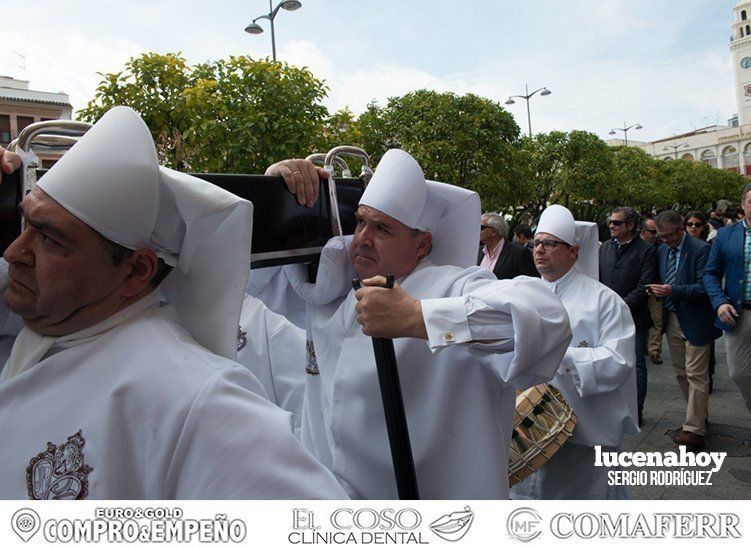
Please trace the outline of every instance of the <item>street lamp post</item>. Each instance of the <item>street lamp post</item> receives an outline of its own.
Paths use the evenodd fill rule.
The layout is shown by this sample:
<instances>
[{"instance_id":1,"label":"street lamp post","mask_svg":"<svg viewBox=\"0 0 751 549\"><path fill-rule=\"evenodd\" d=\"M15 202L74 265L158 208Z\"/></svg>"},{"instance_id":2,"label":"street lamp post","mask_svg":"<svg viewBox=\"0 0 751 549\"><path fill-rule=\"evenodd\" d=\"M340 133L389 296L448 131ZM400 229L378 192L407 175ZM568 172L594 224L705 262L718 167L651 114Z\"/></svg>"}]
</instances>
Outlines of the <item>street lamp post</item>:
<instances>
[{"instance_id":1,"label":"street lamp post","mask_svg":"<svg viewBox=\"0 0 751 549\"><path fill-rule=\"evenodd\" d=\"M511 95L504 104L509 105L515 104L514 98L520 98L525 99L526 103L527 110L528 124L528 129L529 137L533 136L532 135L531 128L531 121L530 108L529 104L531 97L540 92L540 96L546 96L551 94L552 92L545 87L540 88L530 93L529 92L527 83L525 86L525 95Z\"/></svg>"},{"instance_id":2,"label":"street lamp post","mask_svg":"<svg viewBox=\"0 0 751 549\"><path fill-rule=\"evenodd\" d=\"M673 144L674 145L667 145L662 149L666 151L672 149L674 152L674 156L676 160L678 159L677 154L677 150L681 148L685 148L691 146L687 143L682 143L677 145Z\"/></svg>"},{"instance_id":3,"label":"street lamp post","mask_svg":"<svg viewBox=\"0 0 751 549\"><path fill-rule=\"evenodd\" d=\"M627 127L624 121L624 128L614 128L610 130L609 135L615 135L617 130L624 132L624 136L625 146L628 146L627 132L633 128L637 130L644 128L639 123L633 124Z\"/></svg>"},{"instance_id":4,"label":"street lamp post","mask_svg":"<svg viewBox=\"0 0 751 549\"><path fill-rule=\"evenodd\" d=\"M269 0L269 13L257 17L249 24L245 28L245 32L252 34L260 34L263 32L263 28L255 22L261 19L266 19L270 21L272 48L272 58L275 63L276 59L275 34L274 24L274 20L280 9L291 11L299 9L302 5L300 1L296 0L281 0L276 6L272 8L272 0Z\"/></svg>"}]
</instances>

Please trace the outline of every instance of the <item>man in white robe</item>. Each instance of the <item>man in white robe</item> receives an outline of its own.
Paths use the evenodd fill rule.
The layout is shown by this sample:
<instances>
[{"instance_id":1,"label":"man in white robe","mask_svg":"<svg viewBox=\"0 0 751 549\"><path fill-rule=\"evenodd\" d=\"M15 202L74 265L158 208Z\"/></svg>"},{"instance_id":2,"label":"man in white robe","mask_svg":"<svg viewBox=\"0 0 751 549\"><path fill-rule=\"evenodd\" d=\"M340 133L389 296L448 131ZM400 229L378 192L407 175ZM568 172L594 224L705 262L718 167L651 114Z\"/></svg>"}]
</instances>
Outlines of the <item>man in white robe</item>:
<instances>
[{"instance_id":1,"label":"man in white robe","mask_svg":"<svg viewBox=\"0 0 751 549\"><path fill-rule=\"evenodd\" d=\"M577 423L572 436L545 465L510 491L514 499L621 499L628 496L622 489L608 486L608 467L594 467L596 445L603 445L603 451L616 451L624 433L638 433L637 418L634 342L635 327L627 306L614 291L597 281L597 229L594 223L576 222L568 209L554 204L543 212L534 238L534 261L546 285L560 297L567 311L573 332L571 343L551 383L560 391L577 416Z\"/></svg>"},{"instance_id":2,"label":"man in white robe","mask_svg":"<svg viewBox=\"0 0 751 549\"><path fill-rule=\"evenodd\" d=\"M323 250L315 286L306 283L303 268L286 268L292 284L309 304L309 349L302 440L324 464L332 470L351 496L369 499L395 499L397 493L371 337L393 338L420 495L424 499L503 499L508 497L508 455L516 389L546 381L553 375L571 338L567 318L559 300L537 279L526 277L499 281L488 271L475 266L480 206L477 194L451 185L426 181L418 163L404 151L391 150L382 158L359 204L355 236L333 238ZM302 160L280 162L267 170L314 192L319 176ZM389 272L397 279L393 289L381 288ZM354 292L350 284L356 273L364 287ZM301 201L311 205L316 196L308 192Z\"/></svg>"},{"instance_id":3,"label":"man in white robe","mask_svg":"<svg viewBox=\"0 0 751 549\"><path fill-rule=\"evenodd\" d=\"M268 402L260 382L235 361L239 313L249 267L252 204L190 176L159 167L150 131L134 111L118 106L110 111L51 169L21 204L27 227L4 252L9 268L2 289L5 305L25 321L0 376L0 497L18 499L141 499L346 498L334 477L293 437L289 416ZM7 327L8 311L0 311L0 323ZM170 305L160 302L162 292Z\"/></svg>"},{"instance_id":4,"label":"man in white robe","mask_svg":"<svg viewBox=\"0 0 751 549\"><path fill-rule=\"evenodd\" d=\"M243 301L238 336L237 361L248 368L261 382L270 401L292 414L294 433L299 438L302 408L305 386L306 337L305 330L298 327L281 315L276 313L259 299L246 294Z\"/></svg>"}]
</instances>

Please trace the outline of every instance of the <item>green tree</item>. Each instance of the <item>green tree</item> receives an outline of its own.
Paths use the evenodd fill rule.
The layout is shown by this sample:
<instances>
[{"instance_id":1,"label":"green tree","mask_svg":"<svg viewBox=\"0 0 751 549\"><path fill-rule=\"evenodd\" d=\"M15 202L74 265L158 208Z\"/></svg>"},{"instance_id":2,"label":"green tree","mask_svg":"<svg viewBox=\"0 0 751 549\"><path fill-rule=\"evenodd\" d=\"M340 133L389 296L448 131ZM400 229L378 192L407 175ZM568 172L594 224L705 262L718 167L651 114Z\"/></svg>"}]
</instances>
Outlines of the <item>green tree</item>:
<instances>
[{"instance_id":1,"label":"green tree","mask_svg":"<svg viewBox=\"0 0 751 549\"><path fill-rule=\"evenodd\" d=\"M564 132L554 131L522 139L521 144L523 169L527 171L524 179L530 182L533 193L532 199L527 203L522 205L522 209L535 217L548 203L559 203L572 209L584 205L598 204L611 186L615 171L613 150L594 134L581 131Z\"/></svg>"},{"instance_id":2,"label":"green tree","mask_svg":"<svg viewBox=\"0 0 751 549\"><path fill-rule=\"evenodd\" d=\"M739 196L743 186L748 181L744 177L734 172L714 168L703 162L698 162L687 160L672 160L668 161L654 161L659 164L660 178L669 193L662 202L655 203L682 212L696 209L710 212L715 201L721 198Z\"/></svg>"},{"instance_id":3,"label":"green tree","mask_svg":"<svg viewBox=\"0 0 751 549\"><path fill-rule=\"evenodd\" d=\"M614 148L616 176L611 187L603 195L604 202L614 206L629 205L641 210L651 210L653 206L669 203L672 198L672 192L668 185L665 185L661 172L661 164L641 149L634 147L619 146Z\"/></svg>"},{"instance_id":4,"label":"green tree","mask_svg":"<svg viewBox=\"0 0 751 549\"><path fill-rule=\"evenodd\" d=\"M321 102L327 93L327 88L306 69L242 56L189 66L180 54L165 54L147 53L127 61L123 72L103 74L94 99L78 114L83 120L94 122L114 105L127 105L139 112L152 132L161 161L167 165L182 170L202 172L262 173L267 165L282 158L302 156L312 153L328 112Z\"/></svg>"},{"instance_id":5,"label":"green tree","mask_svg":"<svg viewBox=\"0 0 751 549\"><path fill-rule=\"evenodd\" d=\"M384 108L372 102L357 120L361 141L360 145L377 161L388 148L401 148L411 153L420 164L429 178L447 182L477 191L482 196L484 209L505 209L527 198L528 190L519 184L515 143L520 132L511 115L498 103L472 94L460 95L419 90L400 97L391 97Z\"/></svg>"}]
</instances>

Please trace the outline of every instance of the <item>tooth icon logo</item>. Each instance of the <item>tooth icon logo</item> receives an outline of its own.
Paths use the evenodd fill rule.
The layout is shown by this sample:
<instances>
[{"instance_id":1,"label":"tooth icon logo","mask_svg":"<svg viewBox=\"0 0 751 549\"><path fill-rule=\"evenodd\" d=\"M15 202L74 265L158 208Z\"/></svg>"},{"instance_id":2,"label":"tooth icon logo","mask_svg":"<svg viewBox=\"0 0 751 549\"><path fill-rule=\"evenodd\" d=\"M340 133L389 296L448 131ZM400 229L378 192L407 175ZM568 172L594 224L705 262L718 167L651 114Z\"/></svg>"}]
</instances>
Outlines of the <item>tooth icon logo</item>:
<instances>
[{"instance_id":1,"label":"tooth icon logo","mask_svg":"<svg viewBox=\"0 0 751 549\"><path fill-rule=\"evenodd\" d=\"M27 542L36 534L40 527L40 520L39 516L33 509L24 508L19 510L13 515L11 525L14 532L25 542Z\"/></svg>"},{"instance_id":2,"label":"tooth icon logo","mask_svg":"<svg viewBox=\"0 0 751 549\"><path fill-rule=\"evenodd\" d=\"M469 506L466 506L463 511L455 512L440 517L430 524L430 528L432 532L441 538L447 541L454 542L463 538L469 530L472 524L474 517L474 513Z\"/></svg>"}]
</instances>

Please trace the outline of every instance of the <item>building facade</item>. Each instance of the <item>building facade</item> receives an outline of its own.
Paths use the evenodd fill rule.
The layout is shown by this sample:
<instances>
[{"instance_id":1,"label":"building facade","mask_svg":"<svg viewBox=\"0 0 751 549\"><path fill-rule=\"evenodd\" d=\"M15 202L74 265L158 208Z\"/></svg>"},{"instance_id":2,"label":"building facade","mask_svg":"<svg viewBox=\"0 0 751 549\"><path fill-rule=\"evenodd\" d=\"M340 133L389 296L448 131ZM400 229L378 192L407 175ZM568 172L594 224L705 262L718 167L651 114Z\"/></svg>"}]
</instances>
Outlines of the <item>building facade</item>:
<instances>
[{"instance_id":1,"label":"building facade","mask_svg":"<svg viewBox=\"0 0 751 549\"><path fill-rule=\"evenodd\" d=\"M46 120L71 119L72 109L68 95L62 92L58 93L30 90L28 81L15 79L10 77L0 76L0 144L4 147L18 136L19 132L32 123ZM63 153L53 151L38 151L37 155L40 160L40 167L49 168Z\"/></svg>"},{"instance_id":2,"label":"building facade","mask_svg":"<svg viewBox=\"0 0 751 549\"><path fill-rule=\"evenodd\" d=\"M730 41L730 50L732 59L737 105L737 115L730 119L727 126L715 125L702 128L686 133L650 142L628 140L630 145L639 147L652 156L664 160L682 159L687 160L702 161L714 167L733 171L751 177L751 0L738 0L733 8L734 16ZM624 140L614 139L607 142L612 145L624 145Z\"/></svg>"}]
</instances>

